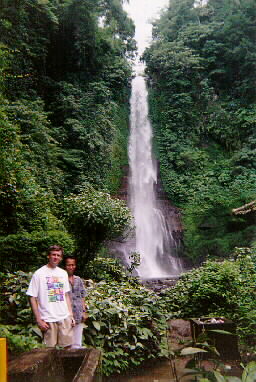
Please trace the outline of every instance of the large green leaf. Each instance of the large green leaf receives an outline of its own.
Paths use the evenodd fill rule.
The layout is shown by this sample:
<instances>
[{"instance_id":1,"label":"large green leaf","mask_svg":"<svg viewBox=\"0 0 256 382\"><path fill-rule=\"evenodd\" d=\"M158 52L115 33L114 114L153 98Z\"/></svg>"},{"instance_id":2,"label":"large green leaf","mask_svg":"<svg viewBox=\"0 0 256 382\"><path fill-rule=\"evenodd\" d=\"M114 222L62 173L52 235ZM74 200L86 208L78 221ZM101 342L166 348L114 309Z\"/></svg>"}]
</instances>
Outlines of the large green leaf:
<instances>
[{"instance_id":1,"label":"large green leaf","mask_svg":"<svg viewBox=\"0 0 256 382\"><path fill-rule=\"evenodd\" d=\"M237 334L233 333L232 333L228 331L217 329L212 329L207 331L212 332L214 332L222 334L233 335L233 336Z\"/></svg>"},{"instance_id":2,"label":"large green leaf","mask_svg":"<svg viewBox=\"0 0 256 382\"><path fill-rule=\"evenodd\" d=\"M188 347L183 349L182 349L180 354L183 355L192 355L198 353L207 353L207 351L203 349L199 348L192 347Z\"/></svg>"},{"instance_id":3,"label":"large green leaf","mask_svg":"<svg viewBox=\"0 0 256 382\"><path fill-rule=\"evenodd\" d=\"M242 375L242 382L255 382L256 380L256 362L254 361L253 361L249 363L245 368Z\"/></svg>"},{"instance_id":4,"label":"large green leaf","mask_svg":"<svg viewBox=\"0 0 256 382\"><path fill-rule=\"evenodd\" d=\"M99 332L101 328L101 325L99 321L92 321L92 323L96 330L97 329Z\"/></svg>"}]
</instances>

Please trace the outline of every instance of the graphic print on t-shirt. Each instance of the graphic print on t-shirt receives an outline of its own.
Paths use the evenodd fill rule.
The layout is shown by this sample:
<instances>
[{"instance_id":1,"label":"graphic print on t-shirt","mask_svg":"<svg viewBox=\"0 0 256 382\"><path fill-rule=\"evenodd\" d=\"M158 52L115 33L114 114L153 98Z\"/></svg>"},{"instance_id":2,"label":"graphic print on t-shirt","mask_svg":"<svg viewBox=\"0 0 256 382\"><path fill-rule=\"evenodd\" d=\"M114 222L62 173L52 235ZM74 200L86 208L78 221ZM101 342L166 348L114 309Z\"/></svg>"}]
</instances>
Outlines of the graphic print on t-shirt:
<instances>
[{"instance_id":1,"label":"graphic print on t-shirt","mask_svg":"<svg viewBox=\"0 0 256 382\"><path fill-rule=\"evenodd\" d=\"M48 294L48 301L51 302L55 302L64 301L64 291L63 289L64 285L64 281L62 277L46 277L47 286Z\"/></svg>"}]
</instances>

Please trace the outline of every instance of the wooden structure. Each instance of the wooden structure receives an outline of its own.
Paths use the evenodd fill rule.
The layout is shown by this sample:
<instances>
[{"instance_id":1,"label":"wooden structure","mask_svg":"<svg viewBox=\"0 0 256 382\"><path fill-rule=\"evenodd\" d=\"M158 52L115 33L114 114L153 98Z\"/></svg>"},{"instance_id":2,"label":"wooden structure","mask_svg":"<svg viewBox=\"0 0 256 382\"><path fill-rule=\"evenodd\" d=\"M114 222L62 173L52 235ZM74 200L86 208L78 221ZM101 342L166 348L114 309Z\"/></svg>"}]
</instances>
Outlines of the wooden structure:
<instances>
[{"instance_id":1,"label":"wooden structure","mask_svg":"<svg viewBox=\"0 0 256 382\"><path fill-rule=\"evenodd\" d=\"M209 344L214 346L219 353L221 360L240 360L240 354L238 348L238 342L236 332L236 326L234 322L228 319L224 318L216 318L212 319L207 317L200 318L190 319L191 333L194 343L196 343L198 338L203 331L209 339ZM211 358L208 353L202 353L202 358ZM228 332L229 334L224 333Z\"/></svg>"},{"instance_id":2,"label":"wooden structure","mask_svg":"<svg viewBox=\"0 0 256 382\"><path fill-rule=\"evenodd\" d=\"M256 212L256 200L253 201L242 206L238 208L234 209L232 209L232 213L235 215L244 215L252 212Z\"/></svg>"}]
</instances>

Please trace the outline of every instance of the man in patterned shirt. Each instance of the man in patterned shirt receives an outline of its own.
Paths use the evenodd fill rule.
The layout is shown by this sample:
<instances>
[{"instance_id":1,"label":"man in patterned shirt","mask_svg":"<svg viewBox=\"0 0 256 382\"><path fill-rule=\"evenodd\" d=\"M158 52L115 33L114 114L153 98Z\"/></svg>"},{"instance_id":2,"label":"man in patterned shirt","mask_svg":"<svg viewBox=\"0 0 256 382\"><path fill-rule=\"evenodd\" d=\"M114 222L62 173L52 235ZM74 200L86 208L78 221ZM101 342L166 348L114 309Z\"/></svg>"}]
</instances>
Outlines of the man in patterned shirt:
<instances>
[{"instance_id":1,"label":"man in patterned shirt","mask_svg":"<svg viewBox=\"0 0 256 382\"><path fill-rule=\"evenodd\" d=\"M67 272L60 268L58 266L63 257L63 247L56 245L54 245L48 248L48 264L43 266L34 273L26 293L29 296L30 304L38 326L43 334L43 343L48 347L54 347L57 345L64 347L68 347L72 345L72 327L75 323L73 315L69 293L70 289Z\"/></svg>"},{"instance_id":2,"label":"man in patterned shirt","mask_svg":"<svg viewBox=\"0 0 256 382\"><path fill-rule=\"evenodd\" d=\"M85 303L85 298L84 300L86 294L85 289L83 282L80 277L74 275L76 269L77 263L76 258L72 256L67 256L64 260L65 264L65 268L67 272L70 286L70 294L72 306L73 313L75 321L75 325L73 328L73 341L72 348L78 348L82 347L82 338L84 323L87 319L87 315Z\"/></svg>"}]
</instances>

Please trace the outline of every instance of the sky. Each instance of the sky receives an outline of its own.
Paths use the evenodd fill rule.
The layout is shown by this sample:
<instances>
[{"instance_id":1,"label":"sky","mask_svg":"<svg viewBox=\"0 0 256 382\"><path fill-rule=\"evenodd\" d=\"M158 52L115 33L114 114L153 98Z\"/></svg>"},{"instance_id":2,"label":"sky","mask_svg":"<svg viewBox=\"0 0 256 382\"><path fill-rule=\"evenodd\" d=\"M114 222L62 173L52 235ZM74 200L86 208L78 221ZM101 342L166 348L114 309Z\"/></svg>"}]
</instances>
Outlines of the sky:
<instances>
[{"instance_id":1,"label":"sky","mask_svg":"<svg viewBox=\"0 0 256 382\"><path fill-rule=\"evenodd\" d=\"M169 0L129 0L129 4L126 3L124 6L125 9L133 20L134 20L136 28L135 39L137 40L138 48L139 56L149 44L151 39L152 30L152 26L149 21L158 17L162 8L166 7L169 3Z\"/></svg>"}]
</instances>

